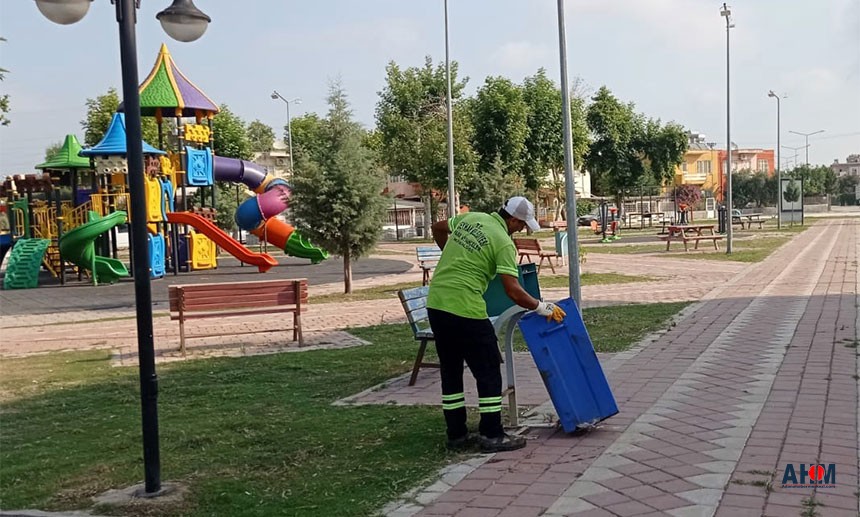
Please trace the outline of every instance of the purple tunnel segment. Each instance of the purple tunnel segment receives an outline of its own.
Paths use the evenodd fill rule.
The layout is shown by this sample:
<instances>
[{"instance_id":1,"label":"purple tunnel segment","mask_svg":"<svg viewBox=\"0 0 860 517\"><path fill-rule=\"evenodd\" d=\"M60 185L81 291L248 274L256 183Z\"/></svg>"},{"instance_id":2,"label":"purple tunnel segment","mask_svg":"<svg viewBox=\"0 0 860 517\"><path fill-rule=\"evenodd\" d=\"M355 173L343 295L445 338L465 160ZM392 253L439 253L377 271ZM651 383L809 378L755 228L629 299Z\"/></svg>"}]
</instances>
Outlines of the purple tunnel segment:
<instances>
[{"instance_id":1,"label":"purple tunnel segment","mask_svg":"<svg viewBox=\"0 0 860 517\"><path fill-rule=\"evenodd\" d=\"M223 181L239 183L241 182L253 190L259 187L265 179L267 174L260 166L252 162L231 158L215 156L213 166L214 176L216 181Z\"/></svg>"}]
</instances>

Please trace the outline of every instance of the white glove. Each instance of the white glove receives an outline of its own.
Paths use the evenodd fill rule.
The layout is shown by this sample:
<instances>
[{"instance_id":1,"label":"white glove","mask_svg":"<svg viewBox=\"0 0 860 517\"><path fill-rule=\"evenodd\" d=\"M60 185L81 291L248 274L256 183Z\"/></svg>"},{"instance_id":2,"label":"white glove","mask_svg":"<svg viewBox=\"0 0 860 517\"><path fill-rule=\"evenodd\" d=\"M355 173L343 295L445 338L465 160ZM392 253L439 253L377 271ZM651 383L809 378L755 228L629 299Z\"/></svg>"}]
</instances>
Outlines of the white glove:
<instances>
[{"instance_id":1,"label":"white glove","mask_svg":"<svg viewBox=\"0 0 860 517\"><path fill-rule=\"evenodd\" d=\"M547 317L547 321L554 320L558 323L562 321L566 315L565 311L556 305L550 302L539 302L538 306L533 310L539 315Z\"/></svg>"}]
</instances>

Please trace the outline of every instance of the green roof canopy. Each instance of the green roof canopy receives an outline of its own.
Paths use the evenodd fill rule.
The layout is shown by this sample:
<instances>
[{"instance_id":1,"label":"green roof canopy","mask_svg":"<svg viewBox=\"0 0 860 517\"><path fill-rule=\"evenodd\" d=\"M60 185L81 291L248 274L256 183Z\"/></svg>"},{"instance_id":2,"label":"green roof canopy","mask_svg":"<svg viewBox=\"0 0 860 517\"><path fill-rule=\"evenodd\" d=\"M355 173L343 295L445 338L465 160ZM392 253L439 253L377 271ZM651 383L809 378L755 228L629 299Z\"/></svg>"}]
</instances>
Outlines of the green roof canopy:
<instances>
[{"instance_id":1,"label":"green roof canopy","mask_svg":"<svg viewBox=\"0 0 860 517\"><path fill-rule=\"evenodd\" d=\"M62 148L45 162L35 166L36 169L90 169L91 166L89 157L82 157L78 155L82 147L74 134L68 134L65 138Z\"/></svg>"}]
</instances>

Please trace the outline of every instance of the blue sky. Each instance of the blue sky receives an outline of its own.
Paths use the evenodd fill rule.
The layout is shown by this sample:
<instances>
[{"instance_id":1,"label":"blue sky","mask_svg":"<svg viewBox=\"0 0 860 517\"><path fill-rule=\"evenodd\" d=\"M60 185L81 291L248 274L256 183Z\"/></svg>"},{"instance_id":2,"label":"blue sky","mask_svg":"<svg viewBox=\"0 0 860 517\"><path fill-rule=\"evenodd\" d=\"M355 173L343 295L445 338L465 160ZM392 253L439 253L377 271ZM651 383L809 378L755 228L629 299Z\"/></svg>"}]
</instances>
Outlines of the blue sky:
<instances>
[{"instance_id":1,"label":"blue sky","mask_svg":"<svg viewBox=\"0 0 860 517\"><path fill-rule=\"evenodd\" d=\"M427 53L438 61L444 59L443 0L256 0L250 1L196 0L196 4L214 20L199 41L187 45L169 40L154 17L170 0L143 0L138 21L138 48L141 81L151 68L161 42L166 42L182 71L217 103L225 103L248 122L257 118L279 130L285 123L284 103L270 99L271 90L304 100L292 113L324 112L328 81L339 76L350 95L356 117L367 126L373 125L377 93L383 86L385 64L392 59L405 66L422 64ZM782 102L782 145L800 147L804 139L787 131L826 131L810 139L809 162L828 163L860 151L860 0L744 0L732 4L736 26L732 31L732 140L743 147L775 147L775 101L766 97L769 88L788 96ZM591 91L603 85L650 117L675 121L707 135L707 140L725 146L725 24L719 14L720 2L696 0L566 0L570 78L579 77ZM85 100L120 84L117 27L109 0L96 0L84 20L72 26L56 26L41 16L32 0L1 0L0 5L0 34L9 41L0 45L0 66L10 70L0 92L12 95L12 125L0 129L0 175L30 172L43 158L46 147L71 132L81 137ZM518 81L544 66L555 80L559 71L556 2L552 0L450 0L451 55L461 64L461 73L470 77L470 94L490 75L504 75ZM783 160L795 152L783 149Z\"/></svg>"}]
</instances>

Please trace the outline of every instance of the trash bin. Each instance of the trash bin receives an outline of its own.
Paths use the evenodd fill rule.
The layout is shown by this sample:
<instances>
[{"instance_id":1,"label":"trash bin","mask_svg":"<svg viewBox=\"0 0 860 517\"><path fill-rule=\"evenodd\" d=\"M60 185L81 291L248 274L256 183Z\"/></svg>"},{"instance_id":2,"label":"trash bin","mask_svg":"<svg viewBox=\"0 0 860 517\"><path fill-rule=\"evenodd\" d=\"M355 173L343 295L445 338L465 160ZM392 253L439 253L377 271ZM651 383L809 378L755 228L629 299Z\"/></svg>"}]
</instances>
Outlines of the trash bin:
<instances>
[{"instance_id":1,"label":"trash bin","mask_svg":"<svg viewBox=\"0 0 860 517\"><path fill-rule=\"evenodd\" d=\"M573 300L568 298L557 303L568 314L562 323L549 322L535 313L526 314L519 322L520 329L565 431L572 432L579 426L593 425L618 413L618 407L582 319Z\"/></svg>"},{"instance_id":2,"label":"trash bin","mask_svg":"<svg viewBox=\"0 0 860 517\"><path fill-rule=\"evenodd\" d=\"M725 205L720 205L718 208L718 233L726 233L726 213L727 211Z\"/></svg>"},{"instance_id":3,"label":"trash bin","mask_svg":"<svg viewBox=\"0 0 860 517\"><path fill-rule=\"evenodd\" d=\"M483 296L486 303L487 311L489 317L497 316L516 304L506 294L501 280L498 275L491 280ZM519 274L519 282L526 292L535 298L541 299L540 290L538 279L537 266L532 263L527 263L518 266Z\"/></svg>"},{"instance_id":4,"label":"trash bin","mask_svg":"<svg viewBox=\"0 0 860 517\"><path fill-rule=\"evenodd\" d=\"M558 256L562 257L564 259L568 256L568 240L567 231L563 231L557 230L555 233L555 250Z\"/></svg>"}]
</instances>

